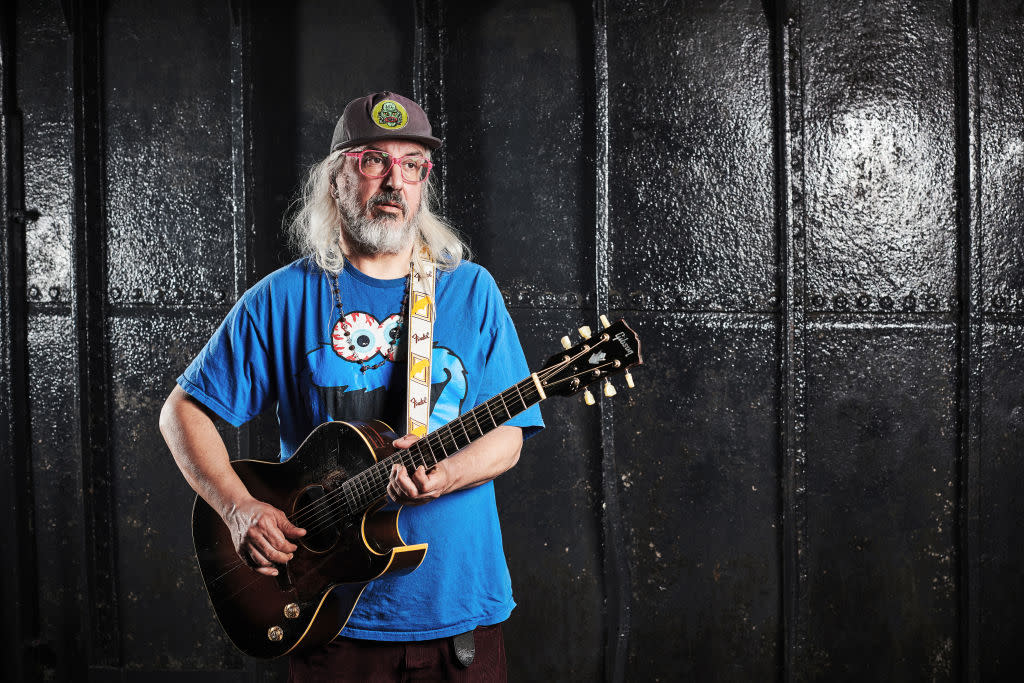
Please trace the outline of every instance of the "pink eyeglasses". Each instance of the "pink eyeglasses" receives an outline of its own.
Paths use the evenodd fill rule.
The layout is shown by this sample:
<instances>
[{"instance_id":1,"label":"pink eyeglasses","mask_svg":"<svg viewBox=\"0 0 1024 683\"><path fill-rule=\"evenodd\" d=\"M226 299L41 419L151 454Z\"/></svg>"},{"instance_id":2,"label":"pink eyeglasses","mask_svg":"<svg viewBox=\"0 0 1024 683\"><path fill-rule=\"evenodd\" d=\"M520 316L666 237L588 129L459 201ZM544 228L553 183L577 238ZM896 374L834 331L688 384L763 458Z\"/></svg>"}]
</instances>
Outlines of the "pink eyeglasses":
<instances>
[{"instance_id":1,"label":"pink eyeglasses","mask_svg":"<svg viewBox=\"0 0 1024 683\"><path fill-rule=\"evenodd\" d=\"M358 168L361 174L369 178L377 179L382 178L389 174L394 166L399 165L401 175L404 181L412 183L418 183L426 180L432 168L432 162L422 156L414 155L409 155L397 158L385 152L372 149L368 149L357 152L345 152L346 156L358 158Z\"/></svg>"}]
</instances>

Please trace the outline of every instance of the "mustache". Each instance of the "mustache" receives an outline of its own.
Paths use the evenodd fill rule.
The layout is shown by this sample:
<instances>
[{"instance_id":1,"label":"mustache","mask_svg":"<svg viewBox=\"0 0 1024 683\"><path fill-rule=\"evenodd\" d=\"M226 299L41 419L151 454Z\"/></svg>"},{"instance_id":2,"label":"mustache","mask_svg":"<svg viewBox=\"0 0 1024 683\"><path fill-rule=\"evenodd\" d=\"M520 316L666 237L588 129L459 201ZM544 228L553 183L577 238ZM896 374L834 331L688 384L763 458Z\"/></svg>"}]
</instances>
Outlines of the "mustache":
<instances>
[{"instance_id":1,"label":"mustache","mask_svg":"<svg viewBox=\"0 0 1024 683\"><path fill-rule=\"evenodd\" d=\"M393 204L398 206L402 209L403 213L407 213L408 208L399 191L395 190L390 191L386 190L382 190L371 197L368 203L368 208L372 209L380 206L384 204Z\"/></svg>"}]
</instances>

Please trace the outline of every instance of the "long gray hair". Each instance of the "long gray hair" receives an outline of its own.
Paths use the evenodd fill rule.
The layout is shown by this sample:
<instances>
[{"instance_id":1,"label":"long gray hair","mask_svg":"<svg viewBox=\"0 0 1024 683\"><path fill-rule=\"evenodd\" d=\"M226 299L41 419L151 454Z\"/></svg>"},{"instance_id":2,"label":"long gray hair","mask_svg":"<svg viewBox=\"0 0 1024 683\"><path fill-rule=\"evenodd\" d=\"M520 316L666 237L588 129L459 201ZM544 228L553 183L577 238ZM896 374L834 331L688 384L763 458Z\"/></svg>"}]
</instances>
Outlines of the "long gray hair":
<instances>
[{"instance_id":1,"label":"long gray hair","mask_svg":"<svg viewBox=\"0 0 1024 683\"><path fill-rule=\"evenodd\" d=\"M343 270L344 260L341 243L342 218L331 190L336 177L342 170L346 161L345 150L337 150L310 168L304 182L301 196L294 202L297 207L288 225L289 242L299 254L310 258L325 271L336 274ZM470 250L456 230L432 211L432 178L428 177L424 185L419 212L416 218L419 229L418 242L427 248L432 260L445 270L453 270L461 260L471 258Z\"/></svg>"}]
</instances>

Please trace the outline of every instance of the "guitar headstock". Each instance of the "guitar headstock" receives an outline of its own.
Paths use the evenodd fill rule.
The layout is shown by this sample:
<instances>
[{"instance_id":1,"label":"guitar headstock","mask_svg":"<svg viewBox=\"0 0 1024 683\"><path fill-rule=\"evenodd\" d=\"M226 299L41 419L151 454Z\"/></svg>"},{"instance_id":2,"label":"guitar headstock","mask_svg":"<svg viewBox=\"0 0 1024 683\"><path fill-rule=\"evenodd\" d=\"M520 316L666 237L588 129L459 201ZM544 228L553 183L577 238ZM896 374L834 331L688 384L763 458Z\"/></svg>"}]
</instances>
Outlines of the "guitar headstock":
<instances>
[{"instance_id":1,"label":"guitar headstock","mask_svg":"<svg viewBox=\"0 0 1024 683\"><path fill-rule=\"evenodd\" d=\"M595 402L587 386L605 379L603 392L607 396L615 395L615 388L607 378L624 371L627 385L632 388L634 384L628 368L642 363L639 337L622 319L611 325L606 316L601 315L602 329L592 334L589 327L581 327L579 331L584 340L573 346L567 336L561 339L564 351L549 358L537 375L545 394L568 396L583 392L588 406Z\"/></svg>"}]
</instances>

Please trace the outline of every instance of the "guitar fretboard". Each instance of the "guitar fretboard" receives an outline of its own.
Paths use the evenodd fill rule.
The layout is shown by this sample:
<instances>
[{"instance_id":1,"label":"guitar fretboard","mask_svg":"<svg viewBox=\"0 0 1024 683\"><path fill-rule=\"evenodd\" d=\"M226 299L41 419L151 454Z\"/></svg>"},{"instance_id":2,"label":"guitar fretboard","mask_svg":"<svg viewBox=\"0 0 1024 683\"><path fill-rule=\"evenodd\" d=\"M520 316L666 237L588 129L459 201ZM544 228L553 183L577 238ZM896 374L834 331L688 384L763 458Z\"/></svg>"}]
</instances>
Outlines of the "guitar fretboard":
<instances>
[{"instance_id":1,"label":"guitar fretboard","mask_svg":"<svg viewBox=\"0 0 1024 683\"><path fill-rule=\"evenodd\" d=\"M350 513L362 511L385 495L392 466L399 462L411 472L421 466L429 469L541 400L532 378L527 378L423 437L407 449L398 451L349 479L342 485L343 495Z\"/></svg>"}]
</instances>

